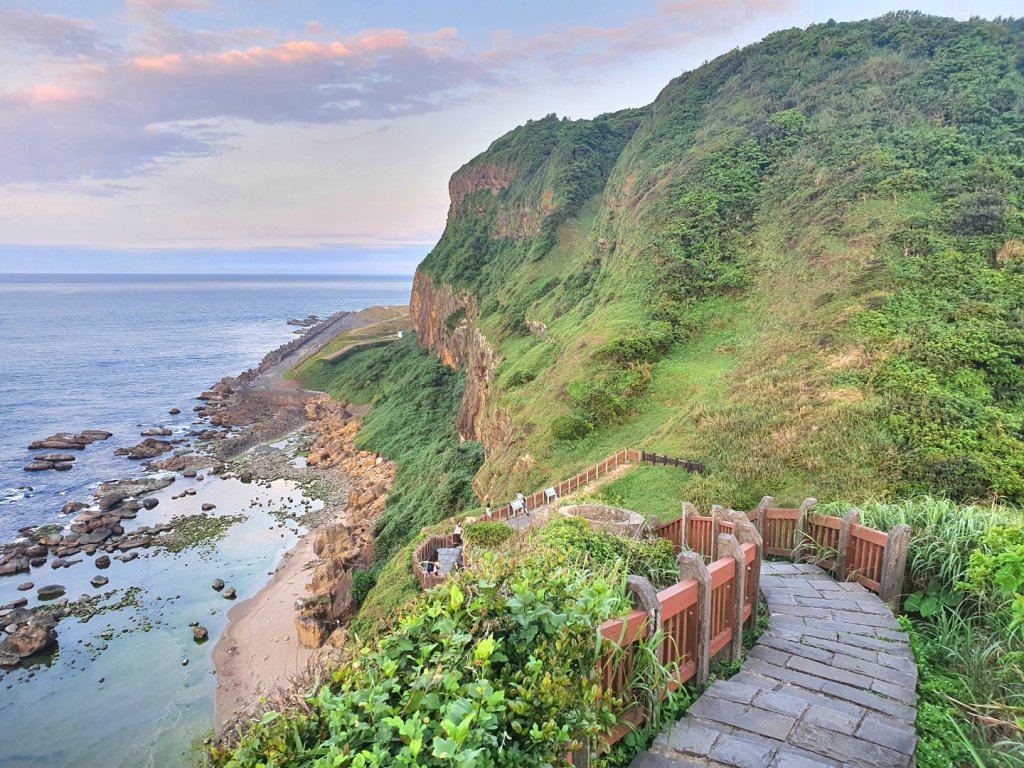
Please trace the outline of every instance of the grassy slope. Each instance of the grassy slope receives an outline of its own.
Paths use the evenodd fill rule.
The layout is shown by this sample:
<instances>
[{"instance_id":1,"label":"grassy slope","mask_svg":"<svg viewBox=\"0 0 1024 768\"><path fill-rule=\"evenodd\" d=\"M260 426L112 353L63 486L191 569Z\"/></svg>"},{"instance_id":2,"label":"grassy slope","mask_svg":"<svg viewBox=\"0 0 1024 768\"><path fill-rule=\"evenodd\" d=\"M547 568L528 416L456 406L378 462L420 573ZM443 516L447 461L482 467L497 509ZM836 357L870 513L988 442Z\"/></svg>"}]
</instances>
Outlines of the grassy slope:
<instances>
[{"instance_id":1,"label":"grassy slope","mask_svg":"<svg viewBox=\"0 0 1024 768\"><path fill-rule=\"evenodd\" d=\"M372 591L363 608L363 618L354 625L359 632L368 629L367 615L384 620L415 592L407 546L424 526L431 526L477 503L472 488L473 478L483 459L480 444L460 441L454 427L465 376L452 371L416 345L415 336L411 334L388 346L357 352L338 362L314 359L299 372L302 386L326 391L334 397L359 404L373 403L356 438L357 446L381 454L398 463L398 472L383 515L378 524L371 577L382 586Z\"/></svg>"},{"instance_id":2,"label":"grassy slope","mask_svg":"<svg viewBox=\"0 0 1024 768\"><path fill-rule=\"evenodd\" d=\"M562 219L554 244L497 238L487 224L502 206L547 189L558 199L562 178L533 158L514 185L500 194L477 193L489 213L479 218L458 214L422 270L481 294L481 327L502 358L493 406L511 414L516 438L489 456L477 481L495 498L552 481L626 443L702 460L711 472L681 491L696 501L749 505L766 492L788 502L805 497L865 499L925 490L963 498L1024 498L1022 379L1024 297L1022 223L1024 124L1021 23L970 22L901 15L868 22L783 31L748 49L732 52L668 85L625 145L600 192ZM578 409L570 387L595 381L615 368L594 353L608 340L647 332L654 321L668 321L678 342L652 365L646 394L629 393L630 412L575 443L551 440L551 422ZM537 124L527 124L472 163L507 162L509 145L537 148ZM547 323L544 339L528 333L520 318ZM466 254L470 222L474 228L473 259Z\"/></svg>"}]
</instances>

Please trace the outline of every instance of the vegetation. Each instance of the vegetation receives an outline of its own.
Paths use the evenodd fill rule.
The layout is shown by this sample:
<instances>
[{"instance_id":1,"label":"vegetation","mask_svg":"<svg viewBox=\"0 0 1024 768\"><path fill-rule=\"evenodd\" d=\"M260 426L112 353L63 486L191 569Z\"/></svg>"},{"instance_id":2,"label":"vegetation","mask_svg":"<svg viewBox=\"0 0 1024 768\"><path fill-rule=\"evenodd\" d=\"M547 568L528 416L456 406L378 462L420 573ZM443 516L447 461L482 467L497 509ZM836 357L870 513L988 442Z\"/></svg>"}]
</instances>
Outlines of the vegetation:
<instances>
[{"instance_id":1,"label":"vegetation","mask_svg":"<svg viewBox=\"0 0 1024 768\"><path fill-rule=\"evenodd\" d=\"M470 546L488 548L502 545L515 535L515 531L509 526L500 522L485 522L473 523L466 527L463 534L464 541Z\"/></svg>"},{"instance_id":2,"label":"vegetation","mask_svg":"<svg viewBox=\"0 0 1024 768\"><path fill-rule=\"evenodd\" d=\"M485 462L479 445L460 442L452 429L464 380L416 348L411 339L349 356L342 365L313 361L300 372L301 382L356 402L373 402L358 443L398 461L399 475L381 522L375 564L358 582L362 605L353 634L379 637L308 701L308 713L266 717L223 763L233 765L558 764L574 739L608 728L614 713L593 691L593 623L625 609L619 576L629 570L666 584L676 565L666 545L611 538L574 521L556 522L535 536L537 556L524 557L493 540L501 556L418 599L409 564L417 534L474 506L473 484L491 499L546 485L627 445L698 460L708 468L700 477L669 468L641 467L598 490L602 500L669 519L682 499L748 508L767 492L786 504L807 497L883 501L863 506L865 523L882 530L911 524L905 620L921 672L917 763L922 766L1024 766L1024 519L1011 505L1024 497L1024 20L956 21L903 12L868 21L781 31L674 79L651 107L575 122L548 116L509 132L455 175L457 196L443 237L421 266L425 276L476 295L480 315L443 318L447 333L471 321L490 343L501 366L489 384L487 414L507 419ZM611 760L623 763L648 735L635 734Z\"/></svg>"},{"instance_id":3,"label":"vegetation","mask_svg":"<svg viewBox=\"0 0 1024 768\"><path fill-rule=\"evenodd\" d=\"M489 399L513 419L517 437L489 453L477 484L495 498L563 476L625 444L701 460L710 471L687 490L694 502L749 506L767 491L781 498L895 498L925 492L965 501L1024 501L1024 214L1024 75L1019 65L1024 21L956 21L903 12L864 22L823 24L775 33L759 43L727 54L670 82L651 107L576 122L547 117L512 130L455 175L467 196L455 206L444 235L420 268L427 276L477 294L478 327L504 362ZM473 187L479 175L497 181Z\"/></svg>"},{"instance_id":4,"label":"vegetation","mask_svg":"<svg viewBox=\"0 0 1024 768\"><path fill-rule=\"evenodd\" d=\"M1021 578L1024 568L1024 511L1003 507L959 506L950 501L923 497L892 504L872 504L862 508L864 522L883 531L903 522L912 528L907 567L905 627L909 630L919 670L918 732L921 739L917 753L917 764L923 768L958 766L1024 766L1024 630L1019 617ZM849 507L837 504L824 506L823 511L839 515Z\"/></svg>"},{"instance_id":5,"label":"vegetation","mask_svg":"<svg viewBox=\"0 0 1024 768\"><path fill-rule=\"evenodd\" d=\"M385 510L377 524L373 566L369 576L376 582L389 559L411 542L421 529L478 505L471 485L484 456L480 444L460 441L454 427L465 379L464 375L452 371L416 345L415 337L411 334L388 346L356 352L341 362L313 360L301 372L301 385L323 391L353 403L373 403L355 440L359 447L384 455L399 465ZM409 584L409 578L389 579L384 590L393 592L399 584ZM367 592L364 610L377 604L371 592Z\"/></svg>"},{"instance_id":6,"label":"vegetation","mask_svg":"<svg viewBox=\"0 0 1024 768\"><path fill-rule=\"evenodd\" d=\"M235 750L213 751L214 764L241 768L247 766L511 766L567 765L566 756L584 740L592 740L612 727L623 702L599 694L599 653L594 628L606 619L626 614L632 606L625 592L623 563L595 557L584 568L580 559L541 544L524 556L487 557L470 570L457 573L404 609L391 632L354 653L326 685L309 695L305 712L269 713L250 729ZM637 685L656 684L655 678L637 677ZM647 674L665 675L665 669L655 664Z\"/></svg>"}]
</instances>

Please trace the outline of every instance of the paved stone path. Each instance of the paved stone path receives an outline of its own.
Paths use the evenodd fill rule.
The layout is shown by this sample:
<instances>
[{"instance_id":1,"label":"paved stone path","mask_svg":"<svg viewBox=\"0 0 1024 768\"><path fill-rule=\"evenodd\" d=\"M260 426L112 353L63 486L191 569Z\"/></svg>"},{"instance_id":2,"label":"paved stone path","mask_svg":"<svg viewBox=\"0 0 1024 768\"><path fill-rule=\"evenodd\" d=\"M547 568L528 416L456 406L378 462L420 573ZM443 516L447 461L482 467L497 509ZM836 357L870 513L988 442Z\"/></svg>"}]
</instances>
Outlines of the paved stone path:
<instances>
[{"instance_id":1,"label":"paved stone path","mask_svg":"<svg viewBox=\"0 0 1024 768\"><path fill-rule=\"evenodd\" d=\"M728 680L714 682L691 707L689 714L656 740L650 751L638 755L631 768L686 768L698 766L729 766L736 768L903 768L914 765L917 670L908 641L887 606L875 595L858 584L837 582L815 565L764 562L762 566L761 588L770 610L770 626L748 654L740 672Z\"/></svg>"},{"instance_id":2,"label":"paved stone path","mask_svg":"<svg viewBox=\"0 0 1024 768\"><path fill-rule=\"evenodd\" d=\"M461 547L454 547L450 548L437 548L437 558L438 568L440 575L448 575L454 568L461 554Z\"/></svg>"}]
</instances>

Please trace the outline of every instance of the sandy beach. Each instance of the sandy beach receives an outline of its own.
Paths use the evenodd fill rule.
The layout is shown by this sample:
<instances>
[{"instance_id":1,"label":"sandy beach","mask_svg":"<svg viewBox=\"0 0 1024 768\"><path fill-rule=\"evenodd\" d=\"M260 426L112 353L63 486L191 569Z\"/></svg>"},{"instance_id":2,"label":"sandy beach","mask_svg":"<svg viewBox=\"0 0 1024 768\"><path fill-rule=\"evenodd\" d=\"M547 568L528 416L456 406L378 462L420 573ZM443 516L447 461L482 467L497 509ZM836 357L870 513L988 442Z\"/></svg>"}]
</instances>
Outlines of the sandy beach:
<instances>
[{"instance_id":1,"label":"sandy beach","mask_svg":"<svg viewBox=\"0 0 1024 768\"><path fill-rule=\"evenodd\" d=\"M297 641L294 623L294 603L307 594L305 588L310 566L317 559L313 551L313 535L307 534L288 555L269 583L254 596L233 607L228 614L229 624L215 647L213 655L218 680L214 716L216 729L218 733L240 713L257 706L261 697L265 697L306 669L310 660L319 650L304 647Z\"/></svg>"}]
</instances>

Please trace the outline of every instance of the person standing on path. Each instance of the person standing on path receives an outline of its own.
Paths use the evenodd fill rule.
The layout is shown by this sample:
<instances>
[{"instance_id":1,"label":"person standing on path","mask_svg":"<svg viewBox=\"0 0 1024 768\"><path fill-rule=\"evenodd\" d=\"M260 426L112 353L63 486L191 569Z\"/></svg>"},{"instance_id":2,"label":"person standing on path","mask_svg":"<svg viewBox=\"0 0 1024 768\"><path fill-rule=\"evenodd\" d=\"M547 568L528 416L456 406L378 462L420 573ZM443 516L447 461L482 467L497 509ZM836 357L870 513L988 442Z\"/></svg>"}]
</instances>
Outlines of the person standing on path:
<instances>
[{"instance_id":1,"label":"person standing on path","mask_svg":"<svg viewBox=\"0 0 1024 768\"><path fill-rule=\"evenodd\" d=\"M463 532L463 528L461 522L457 522L454 528L453 535L454 546L461 547L463 543L462 536Z\"/></svg>"}]
</instances>

